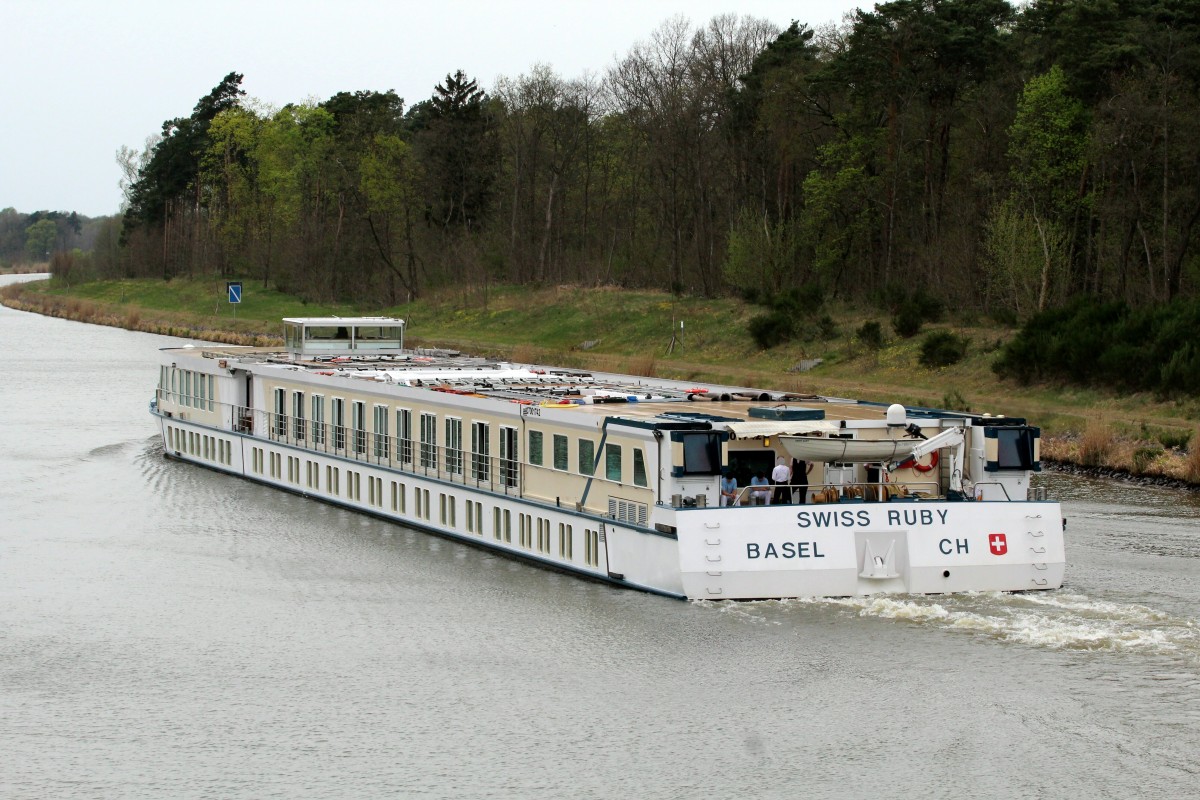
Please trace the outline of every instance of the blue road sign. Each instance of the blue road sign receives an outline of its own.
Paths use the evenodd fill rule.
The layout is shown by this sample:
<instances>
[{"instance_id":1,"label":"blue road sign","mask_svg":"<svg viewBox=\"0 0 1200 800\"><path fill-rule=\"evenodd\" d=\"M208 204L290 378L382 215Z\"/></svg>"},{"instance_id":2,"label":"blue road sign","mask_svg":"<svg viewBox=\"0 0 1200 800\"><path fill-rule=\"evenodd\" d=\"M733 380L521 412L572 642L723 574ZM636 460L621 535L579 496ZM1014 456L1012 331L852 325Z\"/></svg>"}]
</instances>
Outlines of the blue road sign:
<instances>
[{"instance_id":1,"label":"blue road sign","mask_svg":"<svg viewBox=\"0 0 1200 800\"><path fill-rule=\"evenodd\" d=\"M240 303L242 298L242 284L239 282L227 282L227 286L228 302L232 304Z\"/></svg>"}]
</instances>

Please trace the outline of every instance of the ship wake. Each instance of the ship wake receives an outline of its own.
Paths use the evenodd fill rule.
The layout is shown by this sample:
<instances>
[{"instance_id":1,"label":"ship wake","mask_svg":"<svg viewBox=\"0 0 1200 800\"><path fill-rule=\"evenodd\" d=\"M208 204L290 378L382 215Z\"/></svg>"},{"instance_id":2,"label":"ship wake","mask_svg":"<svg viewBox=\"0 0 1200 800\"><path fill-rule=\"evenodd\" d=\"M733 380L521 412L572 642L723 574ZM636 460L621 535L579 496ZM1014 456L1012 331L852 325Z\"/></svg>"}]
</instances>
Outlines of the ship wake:
<instances>
[{"instance_id":1,"label":"ship wake","mask_svg":"<svg viewBox=\"0 0 1200 800\"><path fill-rule=\"evenodd\" d=\"M1200 620L1174 615L1142 605L1097 600L1078 594L1035 594L978 593L952 597L916 598L882 596L815 600L809 602L837 605L862 616L931 626L1019 644L1065 650L1136 652L1177 656L1200 665Z\"/></svg>"},{"instance_id":2,"label":"ship wake","mask_svg":"<svg viewBox=\"0 0 1200 800\"><path fill-rule=\"evenodd\" d=\"M1200 666L1200 619L1168 613L1144 605L1097 600L1081 594L1055 593L1021 594L986 592L926 597L883 595L860 597L747 602L722 602L696 601L700 605L753 623L781 624L788 609L835 609L855 616L929 627L1008 643L1058 650L1135 653L1164 656Z\"/></svg>"}]
</instances>

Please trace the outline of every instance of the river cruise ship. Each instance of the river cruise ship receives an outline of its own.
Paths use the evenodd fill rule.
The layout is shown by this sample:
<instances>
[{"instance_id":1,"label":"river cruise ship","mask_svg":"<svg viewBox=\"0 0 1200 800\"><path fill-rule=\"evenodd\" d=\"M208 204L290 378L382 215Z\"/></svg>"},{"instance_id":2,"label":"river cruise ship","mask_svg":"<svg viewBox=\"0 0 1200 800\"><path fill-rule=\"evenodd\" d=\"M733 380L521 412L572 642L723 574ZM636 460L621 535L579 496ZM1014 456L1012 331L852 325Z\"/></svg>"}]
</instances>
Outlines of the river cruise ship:
<instances>
[{"instance_id":1,"label":"river cruise ship","mask_svg":"<svg viewBox=\"0 0 1200 800\"><path fill-rule=\"evenodd\" d=\"M1064 576L1064 523L1059 506L1029 481L1039 469L1039 430L1019 419L793 393L511 363L446 351L404 348L404 321L380 317L286 319L284 348L191 345L162 349L157 390L151 405L168 456L594 579L675 597L714 600L1055 589Z\"/></svg>"}]
</instances>

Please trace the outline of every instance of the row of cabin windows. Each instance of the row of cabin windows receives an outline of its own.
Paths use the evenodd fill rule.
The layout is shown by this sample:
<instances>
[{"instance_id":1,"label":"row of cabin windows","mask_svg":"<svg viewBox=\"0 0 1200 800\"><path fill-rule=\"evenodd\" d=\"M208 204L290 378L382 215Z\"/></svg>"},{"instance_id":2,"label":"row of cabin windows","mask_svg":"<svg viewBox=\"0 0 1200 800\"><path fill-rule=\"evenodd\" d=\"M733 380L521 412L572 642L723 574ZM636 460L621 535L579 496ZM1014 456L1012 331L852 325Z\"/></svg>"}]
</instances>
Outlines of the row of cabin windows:
<instances>
[{"instance_id":1,"label":"row of cabin windows","mask_svg":"<svg viewBox=\"0 0 1200 800\"><path fill-rule=\"evenodd\" d=\"M232 455L231 442L225 439L184 430L171 426L167 426L167 441L170 448L177 452L184 452L211 461L227 465L232 465Z\"/></svg>"},{"instance_id":2,"label":"row of cabin windows","mask_svg":"<svg viewBox=\"0 0 1200 800\"><path fill-rule=\"evenodd\" d=\"M215 407L215 376L201 373L192 370L180 369L173 366L160 365L160 373L159 388L170 395L180 406L212 411Z\"/></svg>"},{"instance_id":3,"label":"row of cabin windows","mask_svg":"<svg viewBox=\"0 0 1200 800\"><path fill-rule=\"evenodd\" d=\"M412 410L395 409L395 454L391 453L392 442L389 432L390 406L375 404L372 409L372 436L367 436L365 402L351 401L350 428L347 432L345 399L331 397L329 421L335 450L351 449L357 455L367 455L369 438L372 457L417 464L423 467L461 476L466 468L473 479L488 480L491 471L490 422L472 421L469 460L464 450L463 419L446 416L443 421L445 464L439 464L438 419L435 413L420 412L418 438L414 447ZM272 427L274 435L303 441L310 437L314 445L326 445L325 396L312 394L306 407L304 392L293 391L291 395L289 432L287 390L277 387L274 391L275 412ZM519 455L517 428L500 426L500 445L501 483L516 486ZM624 482L622 445L607 443L604 450L605 479L616 482ZM595 442L579 438L577 446L577 473L584 476L595 475ZM553 433L553 465L556 470L569 471L569 437ZM532 429L529 433L529 464L544 466L544 434ZM642 448L633 448L633 484L648 487L648 477Z\"/></svg>"},{"instance_id":4,"label":"row of cabin windows","mask_svg":"<svg viewBox=\"0 0 1200 800\"><path fill-rule=\"evenodd\" d=\"M616 482L623 482L623 445L606 443L604 453L605 479ZM595 443L589 439L577 439L577 473L584 476L594 475L596 465ZM562 434L551 434L552 468L559 471L570 471L569 437ZM530 430L528 438L529 464L544 467L545 436L542 431ZM641 448L633 448L633 485L644 487L649 486L644 455Z\"/></svg>"},{"instance_id":5,"label":"row of cabin windows","mask_svg":"<svg viewBox=\"0 0 1200 800\"><path fill-rule=\"evenodd\" d=\"M557 555L564 560L574 560L574 533L572 524L558 523L555 538L551 520L518 512L518 546L551 556L557 542ZM307 488L321 490L320 464L306 460L302 471L300 458L287 456L287 481L300 485L302 474ZM268 471L273 478L284 479L281 453L266 452L263 448L251 447L251 470L261 475ZM494 507L493 532L495 540L512 544L512 514L510 510ZM480 536L484 536L483 503L467 499L465 503L466 531ZM449 527L457 527L457 499L452 495L438 493L438 522ZM599 566L599 531L584 528L584 563L595 568ZM413 491L414 515L421 519L430 520L432 511L430 490L414 486ZM390 510L402 514L407 512L407 486L402 482L390 481ZM361 472L347 469L345 473L345 495L349 500L362 501ZM368 475L368 504L383 509L385 501L383 478ZM342 469L328 464L325 470L325 492L336 495L342 494Z\"/></svg>"}]
</instances>

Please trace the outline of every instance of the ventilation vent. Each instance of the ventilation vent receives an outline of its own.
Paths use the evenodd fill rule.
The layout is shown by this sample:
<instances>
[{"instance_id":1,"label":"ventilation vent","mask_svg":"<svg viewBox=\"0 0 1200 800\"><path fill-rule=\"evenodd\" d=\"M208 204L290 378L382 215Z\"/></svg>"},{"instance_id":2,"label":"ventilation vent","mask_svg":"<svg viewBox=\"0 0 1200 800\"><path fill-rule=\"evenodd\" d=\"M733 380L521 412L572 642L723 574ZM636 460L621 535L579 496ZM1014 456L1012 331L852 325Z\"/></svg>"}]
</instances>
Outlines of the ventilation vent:
<instances>
[{"instance_id":1,"label":"ventilation vent","mask_svg":"<svg viewBox=\"0 0 1200 800\"><path fill-rule=\"evenodd\" d=\"M648 508L646 504L625 500L620 498L610 497L608 503L608 514L611 519L646 527L648 519Z\"/></svg>"}]
</instances>

